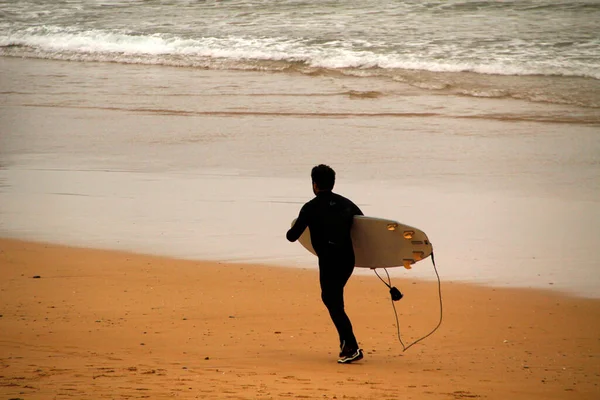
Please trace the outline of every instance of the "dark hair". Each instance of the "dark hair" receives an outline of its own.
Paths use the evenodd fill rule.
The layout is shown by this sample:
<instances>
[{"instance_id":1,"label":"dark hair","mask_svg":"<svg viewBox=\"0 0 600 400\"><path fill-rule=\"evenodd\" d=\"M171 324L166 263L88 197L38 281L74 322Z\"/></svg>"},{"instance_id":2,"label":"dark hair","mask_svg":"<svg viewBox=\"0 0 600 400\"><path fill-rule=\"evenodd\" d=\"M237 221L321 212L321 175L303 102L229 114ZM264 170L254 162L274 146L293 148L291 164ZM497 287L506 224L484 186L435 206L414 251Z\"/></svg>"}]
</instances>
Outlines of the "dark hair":
<instances>
[{"instance_id":1,"label":"dark hair","mask_svg":"<svg viewBox=\"0 0 600 400\"><path fill-rule=\"evenodd\" d=\"M316 166L312 168L311 174L312 182L316 184L319 190L323 190L327 191L333 189L335 182L335 171L327 165L321 164Z\"/></svg>"}]
</instances>

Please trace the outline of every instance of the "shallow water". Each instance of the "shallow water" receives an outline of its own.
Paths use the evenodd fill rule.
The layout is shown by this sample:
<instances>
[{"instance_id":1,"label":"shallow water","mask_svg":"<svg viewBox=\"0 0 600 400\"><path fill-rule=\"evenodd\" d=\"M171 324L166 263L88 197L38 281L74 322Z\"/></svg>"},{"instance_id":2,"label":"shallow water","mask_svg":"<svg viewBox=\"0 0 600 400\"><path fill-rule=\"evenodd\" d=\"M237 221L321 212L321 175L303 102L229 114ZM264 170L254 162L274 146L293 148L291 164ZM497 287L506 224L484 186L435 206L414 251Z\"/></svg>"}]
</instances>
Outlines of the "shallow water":
<instances>
[{"instance_id":1,"label":"shallow water","mask_svg":"<svg viewBox=\"0 0 600 400\"><path fill-rule=\"evenodd\" d=\"M182 66L226 70L293 71L305 74L340 74L358 77L384 77L416 87L479 98L509 98L600 108L600 1L596 0L511 0L507 1L431 0L393 2L377 0L367 2L355 0L337 1L310 0L214 1L165 0L161 1L35 0L0 0L0 55L50 59Z\"/></svg>"}]
</instances>

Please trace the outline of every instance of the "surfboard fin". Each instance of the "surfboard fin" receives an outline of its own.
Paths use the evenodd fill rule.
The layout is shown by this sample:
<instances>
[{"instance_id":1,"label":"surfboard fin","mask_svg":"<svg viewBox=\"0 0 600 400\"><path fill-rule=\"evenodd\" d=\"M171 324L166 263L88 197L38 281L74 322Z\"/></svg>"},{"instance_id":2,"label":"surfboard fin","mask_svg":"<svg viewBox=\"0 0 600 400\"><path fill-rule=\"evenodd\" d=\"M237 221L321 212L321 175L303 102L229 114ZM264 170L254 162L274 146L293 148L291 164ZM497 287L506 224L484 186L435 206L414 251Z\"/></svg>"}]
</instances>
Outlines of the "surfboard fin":
<instances>
[{"instance_id":1,"label":"surfboard fin","mask_svg":"<svg viewBox=\"0 0 600 400\"><path fill-rule=\"evenodd\" d=\"M419 261L423 259L424 253L423 251L413 251L413 255L415 262Z\"/></svg>"},{"instance_id":2,"label":"surfboard fin","mask_svg":"<svg viewBox=\"0 0 600 400\"><path fill-rule=\"evenodd\" d=\"M410 269L412 268L411 265L412 264L414 263L414 260L408 259L404 259L403 261L403 265L405 269Z\"/></svg>"}]
</instances>

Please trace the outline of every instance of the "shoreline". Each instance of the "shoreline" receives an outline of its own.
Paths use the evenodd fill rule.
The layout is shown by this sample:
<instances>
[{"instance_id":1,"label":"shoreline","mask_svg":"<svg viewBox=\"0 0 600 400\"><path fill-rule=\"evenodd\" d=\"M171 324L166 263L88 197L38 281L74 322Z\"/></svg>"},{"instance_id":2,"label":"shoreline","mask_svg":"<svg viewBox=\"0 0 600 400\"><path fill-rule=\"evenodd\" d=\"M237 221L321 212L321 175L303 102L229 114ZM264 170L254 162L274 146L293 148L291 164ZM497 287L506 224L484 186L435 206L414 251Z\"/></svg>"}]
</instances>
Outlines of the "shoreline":
<instances>
[{"instance_id":1,"label":"shoreline","mask_svg":"<svg viewBox=\"0 0 600 400\"><path fill-rule=\"evenodd\" d=\"M347 286L346 305L366 359L349 366L336 364L336 335L320 300L316 272L293 268L192 261L114 251L77 248L0 238L0 286L4 304L0 319L1 367L0 392L10 397L41 398L71 396L82 398L126 398L132 396L202 398L315 398L384 399L397 397L427 399L470 398L559 399L595 399L600 393L598 367L600 363L600 300L575 298L544 290L491 288L443 281L444 319L439 331L404 353L395 336L395 324L387 289L376 277L354 276ZM437 283L395 278L392 283L403 291L406 297L396 304L403 338L407 343L428 332L438 322Z\"/></svg>"},{"instance_id":2,"label":"shoreline","mask_svg":"<svg viewBox=\"0 0 600 400\"><path fill-rule=\"evenodd\" d=\"M186 257L163 253L112 247L108 245L104 247L95 247L79 244L57 242L8 236L0 236L0 243L4 241L85 251L89 250L112 253L121 253L126 255L155 258L159 259L206 264L234 266L242 268L253 267L283 269L289 269L318 272L317 258L312 263L303 261L295 264L280 262L275 259L265 259L255 262L242 259L235 259L201 258L191 255ZM460 285L498 290L513 290L527 292L535 292L541 294L555 295L561 297L576 299L600 301L600 293L596 296L589 292L578 292L574 289L565 289L555 288L553 283L549 283L549 287L519 285L513 282L503 283L492 280L469 280L462 278L452 278L444 279L443 270L439 276L441 287L445 284ZM386 268L392 280L393 285L395 281L410 282L419 282L437 285L437 278L430 257L429 257L414 265L412 270L405 270L402 266ZM353 275L368 279L372 278L380 281L370 268L355 268ZM412 276L405 276L400 274L405 273L411 274L415 272L415 268L421 269L420 275ZM430 276L426 276L422 271L430 268ZM438 275L440 270L438 265Z\"/></svg>"},{"instance_id":3,"label":"shoreline","mask_svg":"<svg viewBox=\"0 0 600 400\"><path fill-rule=\"evenodd\" d=\"M233 258L229 259L209 258L201 258L195 255L182 256L158 252L150 252L142 249L120 248L110 245L93 247L88 245L70 243L66 241L62 242L41 240L14 236L0 236L0 242L4 240L46 246L56 246L68 249L91 250L129 254L133 256L151 257L186 262L192 262L245 267L255 267L283 269L295 269L313 271L318 271L317 258L313 261L303 258L298 262L294 263L282 261L275 258L267 258L255 261ZM442 287L446 283L492 289L526 291L536 292L576 299L600 300L600 295L589 291L582 291L578 292L576 288L565 288L555 287L554 283L549 283L547 287L537 286L523 283L507 282L502 283L492 278L481 280L451 277L445 278L443 266L438 265L438 270ZM412 270L406 270L401 266L388 268L388 272L393 282L397 280L404 281L418 281L437 285L437 279L430 257L414 265ZM362 277L378 279L371 269L365 268L355 268L353 275ZM409 276L417 271L417 275ZM410 275L405 277L404 273Z\"/></svg>"}]
</instances>

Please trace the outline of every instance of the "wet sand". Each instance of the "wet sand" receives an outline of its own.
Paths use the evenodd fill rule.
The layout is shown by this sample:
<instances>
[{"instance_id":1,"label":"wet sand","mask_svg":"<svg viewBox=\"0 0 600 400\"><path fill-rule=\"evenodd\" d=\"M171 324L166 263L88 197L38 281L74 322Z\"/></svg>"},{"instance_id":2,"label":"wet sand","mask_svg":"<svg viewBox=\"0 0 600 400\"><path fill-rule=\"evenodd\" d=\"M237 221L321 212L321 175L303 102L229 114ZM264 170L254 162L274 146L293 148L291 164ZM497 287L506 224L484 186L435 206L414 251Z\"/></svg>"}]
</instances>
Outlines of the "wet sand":
<instances>
[{"instance_id":1,"label":"wet sand","mask_svg":"<svg viewBox=\"0 0 600 400\"><path fill-rule=\"evenodd\" d=\"M337 365L336 333L319 298L317 274L315 270L180 260L120 252L76 248L7 239L0 239L0 395L4 398L41 399L102 399L146 398L267 399L289 398L352 399L597 399L600 395L600 300L567 297L550 291L477 287L456 283L443 283L444 319L440 330L404 353L395 335L395 322L386 287L373 276L353 276L346 291L347 309L366 357L354 365ZM409 342L433 329L438 319L437 285L431 282L396 279L392 282L406 294L397 305L404 341Z\"/></svg>"},{"instance_id":2,"label":"wet sand","mask_svg":"<svg viewBox=\"0 0 600 400\"><path fill-rule=\"evenodd\" d=\"M246 262L314 268L314 257L299 246L287 244L283 234L303 203L312 197L309 173L311 167L325 161L339 173L335 190L356 202L367 215L394 219L424 230L433 242L443 279L497 285L552 289L595 298L600 292L599 260L596 249L600 230L600 138L598 109L497 98L491 99L452 95L443 90L423 90L396 81L335 75L214 70L143 65L54 61L0 57L1 80L0 117L0 236L21 239L202 260ZM433 279L431 268L417 268L404 276Z\"/></svg>"}]
</instances>

